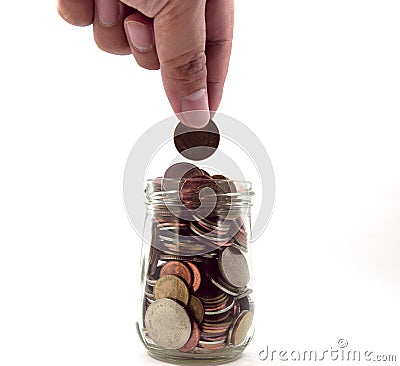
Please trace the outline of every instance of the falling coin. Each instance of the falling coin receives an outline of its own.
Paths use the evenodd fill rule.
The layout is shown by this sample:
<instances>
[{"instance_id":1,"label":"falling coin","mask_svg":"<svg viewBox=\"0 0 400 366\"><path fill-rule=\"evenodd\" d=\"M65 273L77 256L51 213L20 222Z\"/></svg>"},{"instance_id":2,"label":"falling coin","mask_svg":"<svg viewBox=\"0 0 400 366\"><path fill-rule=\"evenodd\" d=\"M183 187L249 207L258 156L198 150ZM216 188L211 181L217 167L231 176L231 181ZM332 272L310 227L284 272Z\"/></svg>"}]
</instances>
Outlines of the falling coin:
<instances>
[{"instance_id":1,"label":"falling coin","mask_svg":"<svg viewBox=\"0 0 400 366\"><path fill-rule=\"evenodd\" d=\"M231 343L236 346L240 344L244 341L249 330L253 319L253 312L252 312L245 310L241 313L240 313L233 325L232 329L231 338Z\"/></svg>"},{"instance_id":2,"label":"falling coin","mask_svg":"<svg viewBox=\"0 0 400 366\"><path fill-rule=\"evenodd\" d=\"M188 159L197 161L199 160L203 160L209 157L215 152L218 147L220 139L219 131L215 123L211 119L206 126L202 128L192 128L180 123L177 126L174 132L174 143L179 153Z\"/></svg>"},{"instance_id":3,"label":"falling coin","mask_svg":"<svg viewBox=\"0 0 400 366\"><path fill-rule=\"evenodd\" d=\"M166 275L175 275L179 277L184 280L189 287L193 286L192 285L192 274L189 268L184 264L178 261L171 261L167 263L161 268L160 274L160 278L165 276Z\"/></svg>"},{"instance_id":4,"label":"falling coin","mask_svg":"<svg viewBox=\"0 0 400 366\"><path fill-rule=\"evenodd\" d=\"M184 346L188 341L191 335L191 322L187 313L183 307L171 299L163 298L164 299L159 299L150 304L145 315L145 326L150 338L158 345L167 349L178 349Z\"/></svg>"},{"instance_id":5,"label":"falling coin","mask_svg":"<svg viewBox=\"0 0 400 366\"><path fill-rule=\"evenodd\" d=\"M228 283L233 286L241 288L246 286L245 285L249 282L250 278L249 270L246 258L241 251L233 247L226 247L223 251L219 259L218 264L222 275Z\"/></svg>"},{"instance_id":6,"label":"falling coin","mask_svg":"<svg viewBox=\"0 0 400 366\"><path fill-rule=\"evenodd\" d=\"M187 305L189 298L189 292L187 287L183 280L178 277L174 275L166 275L159 279L158 279L154 287L154 295L155 299L168 298L176 300L184 305Z\"/></svg>"}]
</instances>

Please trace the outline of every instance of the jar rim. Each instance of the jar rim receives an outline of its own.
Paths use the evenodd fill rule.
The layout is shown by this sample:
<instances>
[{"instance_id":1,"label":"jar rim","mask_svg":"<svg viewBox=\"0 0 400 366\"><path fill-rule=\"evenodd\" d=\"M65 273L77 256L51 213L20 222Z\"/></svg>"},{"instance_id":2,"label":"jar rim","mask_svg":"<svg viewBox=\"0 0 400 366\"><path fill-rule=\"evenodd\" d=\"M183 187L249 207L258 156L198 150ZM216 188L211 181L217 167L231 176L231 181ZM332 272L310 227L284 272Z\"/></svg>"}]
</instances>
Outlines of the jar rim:
<instances>
[{"instance_id":1,"label":"jar rim","mask_svg":"<svg viewBox=\"0 0 400 366\"><path fill-rule=\"evenodd\" d=\"M145 190L146 202L149 205L161 205L162 208L166 202L170 206L181 206L182 204L179 185L185 179L167 178L158 177L153 179L148 179ZM215 197L220 197L222 201L218 199L215 206L223 209L227 207L239 208L250 207L252 206L251 200L255 193L252 191L252 183L249 181L245 181L225 179L220 179L221 182L232 184L234 184L235 189L227 192L215 192ZM166 188L163 185L162 180L164 179L168 182L172 182L176 184ZM188 178L194 181L198 180L201 181L201 177L197 178ZM219 180L215 179L218 184Z\"/></svg>"},{"instance_id":2,"label":"jar rim","mask_svg":"<svg viewBox=\"0 0 400 366\"><path fill-rule=\"evenodd\" d=\"M159 182L163 180L171 182L179 182L184 180L184 178L168 178L158 177L156 178L149 179L145 180L146 184L150 184L155 182ZM235 183L246 184L250 186L251 187L252 186L252 182L247 180L224 179L220 178L214 178L212 179L218 182L218 181L222 181ZM203 178L199 177L191 177L187 179L190 179L194 181L200 180Z\"/></svg>"}]
</instances>

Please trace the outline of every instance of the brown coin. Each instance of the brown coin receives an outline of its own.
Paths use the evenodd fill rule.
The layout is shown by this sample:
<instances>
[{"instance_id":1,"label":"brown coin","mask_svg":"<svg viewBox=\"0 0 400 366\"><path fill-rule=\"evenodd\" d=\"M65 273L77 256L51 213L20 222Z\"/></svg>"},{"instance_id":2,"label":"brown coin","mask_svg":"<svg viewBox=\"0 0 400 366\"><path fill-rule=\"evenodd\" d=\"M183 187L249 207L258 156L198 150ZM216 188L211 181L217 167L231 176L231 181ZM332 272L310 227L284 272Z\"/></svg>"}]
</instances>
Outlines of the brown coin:
<instances>
[{"instance_id":1,"label":"brown coin","mask_svg":"<svg viewBox=\"0 0 400 366\"><path fill-rule=\"evenodd\" d=\"M192 329L190 337L186 344L182 347L178 349L183 352L187 352L191 351L198 345L200 338L200 330L199 326L195 320L191 319L191 327Z\"/></svg>"},{"instance_id":2,"label":"brown coin","mask_svg":"<svg viewBox=\"0 0 400 366\"><path fill-rule=\"evenodd\" d=\"M226 194L231 193L236 193L236 188L235 183L224 176L222 175L213 175L212 178L217 181L217 184L221 187L222 191Z\"/></svg>"},{"instance_id":3,"label":"brown coin","mask_svg":"<svg viewBox=\"0 0 400 366\"><path fill-rule=\"evenodd\" d=\"M189 287L191 287L193 282L192 275L192 274L189 268L184 264L180 262L176 261L170 261L165 264L161 269L160 273L160 277L164 277L166 275L175 275L179 277L184 280Z\"/></svg>"},{"instance_id":4,"label":"brown coin","mask_svg":"<svg viewBox=\"0 0 400 366\"><path fill-rule=\"evenodd\" d=\"M203 175L202 170L190 163L184 162L180 162L170 166L164 173L164 179L162 179L162 184L165 190L179 190L180 181L185 178L189 178L194 176Z\"/></svg>"},{"instance_id":5,"label":"brown coin","mask_svg":"<svg viewBox=\"0 0 400 366\"><path fill-rule=\"evenodd\" d=\"M204 316L204 309L203 305L201 301L197 296L191 295L189 300L188 307L191 312L198 323L202 323Z\"/></svg>"},{"instance_id":6,"label":"brown coin","mask_svg":"<svg viewBox=\"0 0 400 366\"><path fill-rule=\"evenodd\" d=\"M245 339L250 328L253 318L253 312L245 310L239 314L239 315L234 323L232 328L231 339L232 344L236 346L237 345L241 344Z\"/></svg>"},{"instance_id":7,"label":"brown coin","mask_svg":"<svg viewBox=\"0 0 400 366\"><path fill-rule=\"evenodd\" d=\"M201 275L199 270L197 266L193 263L189 262L185 262L186 265L189 266L192 272L193 276L192 286L191 287L193 292L195 292L199 289L201 282Z\"/></svg>"},{"instance_id":8,"label":"brown coin","mask_svg":"<svg viewBox=\"0 0 400 366\"><path fill-rule=\"evenodd\" d=\"M154 299L168 298L177 301L186 306L189 300L189 292L187 286L183 280L178 277L174 275L166 275L159 279L158 279L154 287Z\"/></svg>"},{"instance_id":9,"label":"brown coin","mask_svg":"<svg viewBox=\"0 0 400 366\"><path fill-rule=\"evenodd\" d=\"M180 154L189 159L197 161L205 159L211 156L217 150L220 140L220 136L219 131L215 123L211 119L206 126L202 128L194 128L186 126L181 123L178 124L174 132L174 142L176 147Z\"/></svg>"},{"instance_id":10,"label":"brown coin","mask_svg":"<svg viewBox=\"0 0 400 366\"><path fill-rule=\"evenodd\" d=\"M149 262L148 275L152 277L153 276L155 275L157 268L158 260L160 253L160 251L152 245L151 244L149 255Z\"/></svg>"},{"instance_id":11,"label":"brown coin","mask_svg":"<svg viewBox=\"0 0 400 366\"><path fill-rule=\"evenodd\" d=\"M213 179L205 175L200 175L185 179L181 186L180 191L180 198L183 203L186 207L190 209L194 209L198 208L201 204L200 199L200 191L205 188L209 188L213 190L214 197L218 193L220 189ZM207 199L203 199L202 202L207 203Z\"/></svg>"}]
</instances>

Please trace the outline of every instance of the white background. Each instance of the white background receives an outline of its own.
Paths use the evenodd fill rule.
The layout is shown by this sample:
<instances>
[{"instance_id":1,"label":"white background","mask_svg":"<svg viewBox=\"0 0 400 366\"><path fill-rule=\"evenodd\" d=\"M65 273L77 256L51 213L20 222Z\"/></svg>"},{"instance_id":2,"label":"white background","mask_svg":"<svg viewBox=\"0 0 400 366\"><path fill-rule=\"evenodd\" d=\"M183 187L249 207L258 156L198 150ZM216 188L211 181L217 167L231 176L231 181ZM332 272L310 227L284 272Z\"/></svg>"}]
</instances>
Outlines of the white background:
<instances>
[{"instance_id":1,"label":"white background","mask_svg":"<svg viewBox=\"0 0 400 366\"><path fill-rule=\"evenodd\" d=\"M272 160L276 172L277 192L275 213L263 237L252 247L257 295L257 330L255 339L237 365L269 364L258 360L258 353L267 345L272 349L303 350L336 348L338 338L347 338L350 348L400 355L400 142L400 30L399 1L237 1L235 35L231 64L220 111L243 121L260 137ZM127 221L122 198L122 181L125 161L133 144L150 125L172 115L158 73L139 69L131 57L117 57L97 50L91 37L91 28L75 28L62 22L57 15L54 1L15 1L1 3L0 139L0 365L131 365L156 364L146 353L135 332L140 241Z\"/></svg>"}]
</instances>

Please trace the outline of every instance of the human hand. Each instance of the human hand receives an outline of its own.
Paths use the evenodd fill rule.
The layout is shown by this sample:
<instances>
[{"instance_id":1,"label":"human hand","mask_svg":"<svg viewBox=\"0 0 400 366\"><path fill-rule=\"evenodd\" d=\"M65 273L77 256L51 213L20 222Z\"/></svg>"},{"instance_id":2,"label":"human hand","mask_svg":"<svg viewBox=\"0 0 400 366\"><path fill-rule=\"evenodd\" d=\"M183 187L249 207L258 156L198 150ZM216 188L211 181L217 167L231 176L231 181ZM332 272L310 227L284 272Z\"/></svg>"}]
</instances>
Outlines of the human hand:
<instances>
[{"instance_id":1,"label":"human hand","mask_svg":"<svg viewBox=\"0 0 400 366\"><path fill-rule=\"evenodd\" d=\"M174 111L187 126L202 127L206 125L210 116L209 111L216 111L219 105L228 68L231 49L233 28L233 0L65 0L58 0L59 13L66 21L74 25L83 26L93 24L94 38L100 49L115 54L133 54L138 64L147 69L160 69L165 92ZM190 113L182 112L197 111Z\"/></svg>"}]
</instances>

